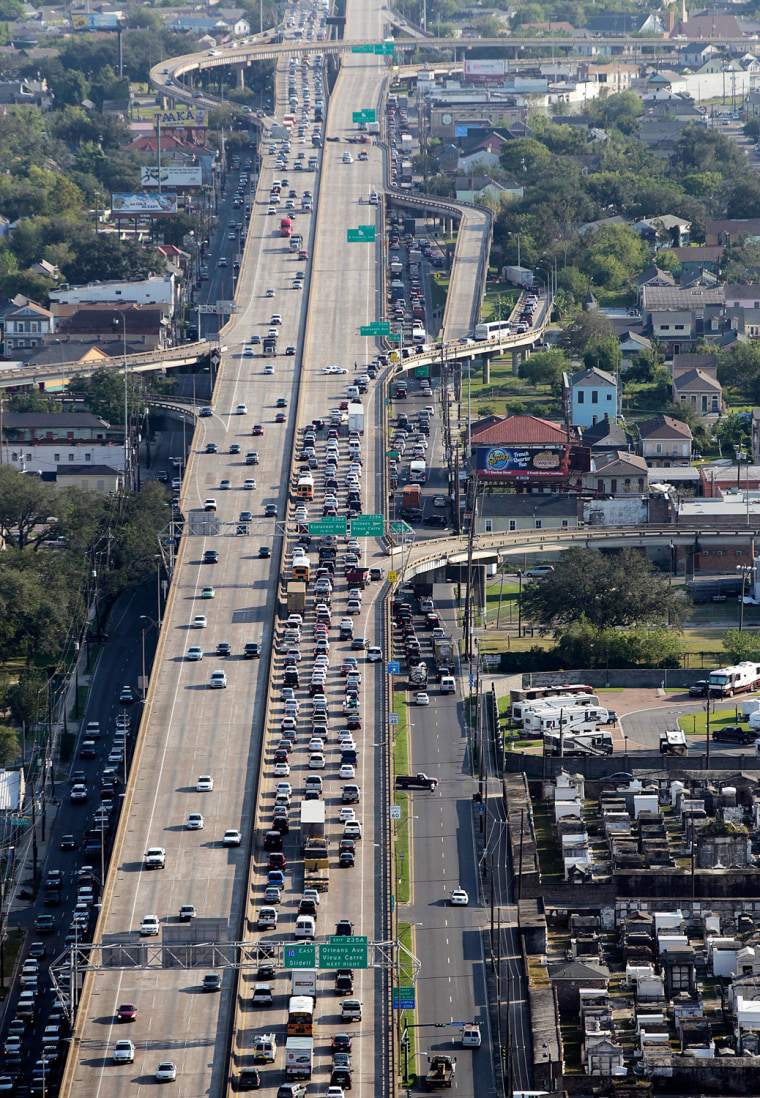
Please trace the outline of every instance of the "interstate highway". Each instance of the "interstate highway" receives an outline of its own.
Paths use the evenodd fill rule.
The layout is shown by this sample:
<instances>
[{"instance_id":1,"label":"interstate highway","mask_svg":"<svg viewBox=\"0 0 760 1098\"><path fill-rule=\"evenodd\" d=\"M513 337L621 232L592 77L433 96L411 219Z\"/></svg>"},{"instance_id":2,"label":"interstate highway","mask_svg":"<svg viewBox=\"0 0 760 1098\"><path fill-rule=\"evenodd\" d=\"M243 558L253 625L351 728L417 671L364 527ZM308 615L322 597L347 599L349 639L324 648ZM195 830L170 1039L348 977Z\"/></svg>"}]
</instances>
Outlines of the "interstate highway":
<instances>
[{"instance_id":1,"label":"interstate highway","mask_svg":"<svg viewBox=\"0 0 760 1098\"><path fill-rule=\"evenodd\" d=\"M234 827L249 835L258 774L262 719L272 635L281 527L263 516L264 503L277 502L279 521L284 517L301 357L276 357L274 377L264 376L264 358L243 358L242 345L254 331L264 335L271 311L283 314L281 344L294 343L305 313L306 291L291 290L292 273L299 265L277 234L279 219L267 215L265 198L274 172L266 156L238 288L239 310L223 335L227 351L216 387L213 418L200 420L183 488L182 508L186 518L215 496L220 535L183 538L155 668L141 751L135 761L128 824L115 858L100 924L104 940L136 940L143 915L158 914L164 926L176 923L180 904L194 903L199 919L220 920L231 940L238 936L246 873L247 847L222 849L224 829ZM68 1093L106 1097L148 1085L159 1061L170 1058L178 1064L178 1093L192 1098L223 1093L234 972L223 972L221 996L201 993L202 969L96 973L83 1000L74 1061L66 1074ZM318 372L326 362L351 363L367 350L357 325L376 318L379 303L375 248L365 245L345 246L345 225L359 224L358 197L382 182L378 150L372 149L369 162L342 165L340 146L327 144L319 204L319 229L302 379L304 419L328 411L343 384ZM363 864L329 895L335 917L352 916L359 931L376 936L373 816L362 814L368 828L362 847ZM351 112L384 75L380 60L352 57L336 87L328 129L340 134L351 125ZM380 504L372 460L380 439L369 428L365 436L367 512ZM365 723L364 788L373 789L373 689L364 688L369 697ZM133 1065L113 1065L109 1056L114 1040L129 1035L138 1047ZM135 1001L139 1015L127 1034L112 1021L119 1002ZM152 872L142 870L143 854L149 845L166 846L166 869ZM377 2L348 20L380 33L380 6ZM366 1079L374 1092L373 1048L366 1042L369 1066L355 1062L359 1094ZM244 507L254 512L250 537L234 536L235 520ZM375 1009L369 972L360 992L367 1006L365 1027L372 1029ZM264 659L244 662L240 650L248 639L263 642ZM214 692L207 687L212 669L226 669L228 689ZM206 826L200 833L183 830L190 811L202 811ZM281 395L289 401L287 424L274 424L274 404ZM194 783L200 774L212 774L215 785L212 793L196 793ZM312 173L288 173L292 185L314 189ZM223 661L212 653L218 641L231 642L234 656ZM204 660L190 664L183 659L192 644L203 644ZM258 449L261 464L253 469L242 464L247 449ZM206 547L220 551L217 565L199 564ZM307 238L312 215L297 216L296 227ZM273 547L272 560L259 560L256 550L264 543ZM206 629L191 629L193 616L206 613ZM199 599L205 583L215 586L214 600ZM243 491L242 480L253 473L257 490ZM263 437L251 437L253 423L262 423ZM241 457L228 454L231 442L241 445ZM217 443L217 455L203 453L207 442ZM219 490L222 477L232 480L230 491ZM212 922L204 938L221 936ZM368 419L374 423L377 406L369 403ZM264 297L267 287L276 289L275 300ZM233 414L243 401L249 414Z\"/></svg>"}]
</instances>

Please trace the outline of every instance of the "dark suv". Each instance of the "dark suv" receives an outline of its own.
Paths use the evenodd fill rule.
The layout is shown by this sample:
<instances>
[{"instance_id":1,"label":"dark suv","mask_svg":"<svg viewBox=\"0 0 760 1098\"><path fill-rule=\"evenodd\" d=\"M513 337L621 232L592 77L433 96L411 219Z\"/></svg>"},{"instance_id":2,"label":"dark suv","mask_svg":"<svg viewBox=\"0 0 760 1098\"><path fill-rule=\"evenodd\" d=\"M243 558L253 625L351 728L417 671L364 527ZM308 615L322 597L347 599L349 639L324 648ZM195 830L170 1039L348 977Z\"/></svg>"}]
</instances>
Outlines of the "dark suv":
<instances>
[{"instance_id":1,"label":"dark suv","mask_svg":"<svg viewBox=\"0 0 760 1098\"><path fill-rule=\"evenodd\" d=\"M245 659L256 659L260 658L261 652L261 645L257 642L248 642L244 645L244 649L243 651Z\"/></svg>"}]
</instances>

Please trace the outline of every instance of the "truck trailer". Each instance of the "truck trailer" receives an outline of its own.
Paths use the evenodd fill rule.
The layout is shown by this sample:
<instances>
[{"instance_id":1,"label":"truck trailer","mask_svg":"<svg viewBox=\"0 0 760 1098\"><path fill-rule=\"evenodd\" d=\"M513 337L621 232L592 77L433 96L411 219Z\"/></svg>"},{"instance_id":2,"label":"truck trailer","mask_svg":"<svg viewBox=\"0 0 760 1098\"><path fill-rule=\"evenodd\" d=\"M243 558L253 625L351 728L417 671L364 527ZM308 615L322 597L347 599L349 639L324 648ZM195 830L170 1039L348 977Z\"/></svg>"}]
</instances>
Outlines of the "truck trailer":
<instances>
[{"instance_id":1,"label":"truck trailer","mask_svg":"<svg viewBox=\"0 0 760 1098\"><path fill-rule=\"evenodd\" d=\"M364 430L364 409L361 403L353 402L348 405L348 426L349 432L356 432L363 436Z\"/></svg>"}]
</instances>

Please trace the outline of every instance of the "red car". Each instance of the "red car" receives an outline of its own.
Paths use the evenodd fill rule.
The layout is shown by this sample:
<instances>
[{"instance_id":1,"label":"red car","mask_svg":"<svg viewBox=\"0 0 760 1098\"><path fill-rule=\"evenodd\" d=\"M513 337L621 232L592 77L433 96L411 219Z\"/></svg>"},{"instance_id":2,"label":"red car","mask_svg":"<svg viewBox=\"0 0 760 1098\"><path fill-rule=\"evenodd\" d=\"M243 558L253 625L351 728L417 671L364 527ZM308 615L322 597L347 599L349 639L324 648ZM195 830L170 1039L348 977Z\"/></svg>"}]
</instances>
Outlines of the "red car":
<instances>
[{"instance_id":1,"label":"red car","mask_svg":"<svg viewBox=\"0 0 760 1098\"><path fill-rule=\"evenodd\" d=\"M125 1003L118 1007L116 1020L119 1022L131 1022L136 1021L137 1011L136 1005L129 1003Z\"/></svg>"},{"instance_id":2,"label":"red car","mask_svg":"<svg viewBox=\"0 0 760 1098\"><path fill-rule=\"evenodd\" d=\"M263 427L259 424L255 424L252 429L252 436L259 436L263 435Z\"/></svg>"},{"instance_id":3,"label":"red car","mask_svg":"<svg viewBox=\"0 0 760 1098\"><path fill-rule=\"evenodd\" d=\"M275 422L278 423L284 423L286 418L284 414L282 413L278 413L275 418Z\"/></svg>"}]
</instances>

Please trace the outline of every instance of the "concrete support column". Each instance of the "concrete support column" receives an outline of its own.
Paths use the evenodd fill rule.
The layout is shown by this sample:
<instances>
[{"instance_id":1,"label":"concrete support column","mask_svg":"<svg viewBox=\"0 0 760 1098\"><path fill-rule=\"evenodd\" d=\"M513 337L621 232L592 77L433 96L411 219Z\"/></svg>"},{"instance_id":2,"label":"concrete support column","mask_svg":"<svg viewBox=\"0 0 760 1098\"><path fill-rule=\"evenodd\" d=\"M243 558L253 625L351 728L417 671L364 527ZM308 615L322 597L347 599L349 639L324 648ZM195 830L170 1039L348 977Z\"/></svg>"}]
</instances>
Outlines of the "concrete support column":
<instances>
[{"instance_id":1,"label":"concrete support column","mask_svg":"<svg viewBox=\"0 0 760 1098\"><path fill-rule=\"evenodd\" d=\"M483 384L490 384L490 359L488 356L484 356L483 361L483 373L482 371Z\"/></svg>"},{"instance_id":2,"label":"concrete support column","mask_svg":"<svg viewBox=\"0 0 760 1098\"><path fill-rule=\"evenodd\" d=\"M526 346L520 349L520 358L523 363L530 357L530 348Z\"/></svg>"},{"instance_id":3,"label":"concrete support column","mask_svg":"<svg viewBox=\"0 0 760 1098\"><path fill-rule=\"evenodd\" d=\"M244 80L244 73L245 67L241 65L237 70L237 83L239 88L242 89L245 87Z\"/></svg>"},{"instance_id":4,"label":"concrete support column","mask_svg":"<svg viewBox=\"0 0 760 1098\"><path fill-rule=\"evenodd\" d=\"M520 355L519 350L515 349L512 353L512 376L519 376L519 371Z\"/></svg>"}]
</instances>

